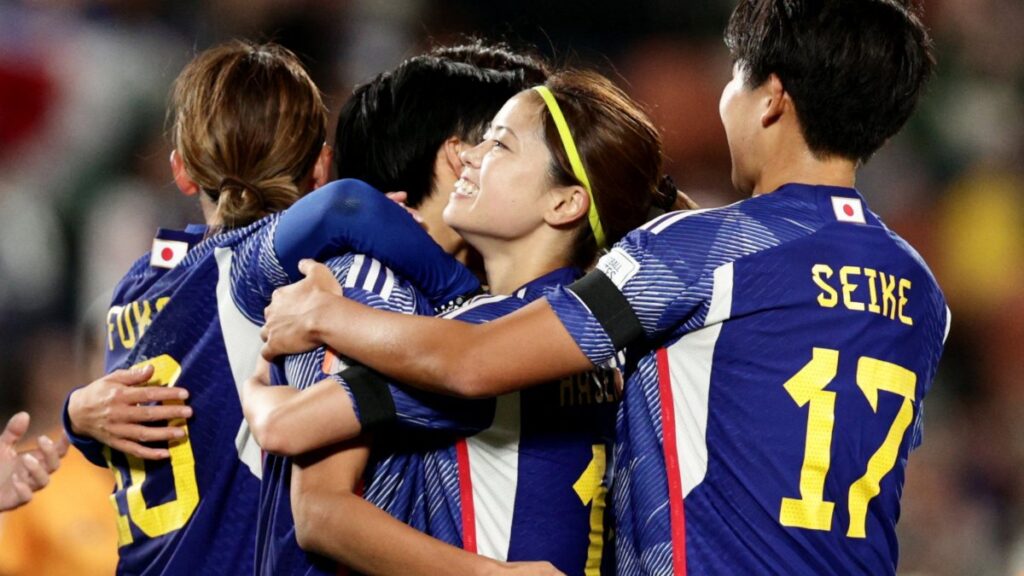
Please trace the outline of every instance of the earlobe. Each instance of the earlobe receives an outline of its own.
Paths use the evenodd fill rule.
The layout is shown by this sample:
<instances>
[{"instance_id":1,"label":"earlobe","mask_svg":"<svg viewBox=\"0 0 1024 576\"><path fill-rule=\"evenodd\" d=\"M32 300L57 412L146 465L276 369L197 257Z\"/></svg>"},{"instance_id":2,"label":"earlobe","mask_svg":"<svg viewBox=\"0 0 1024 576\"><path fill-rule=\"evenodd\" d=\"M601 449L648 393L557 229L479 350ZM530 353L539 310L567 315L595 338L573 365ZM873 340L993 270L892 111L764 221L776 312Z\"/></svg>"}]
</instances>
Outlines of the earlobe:
<instances>
[{"instance_id":1,"label":"earlobe","mask_svg":"<svg viewBox=\"0 0 1024 576\"><path fill-rule=\"evenodd\" d=\"M779 120L782 116L786 108L785 102L789 97L779 77L775 74L771 74L766 81L767 97L766 106L761 118L762 127L767 128Z\"/></svg>"},{"instance_id":2,"label":"earlobe","mask_svg":"<svg viewBox=\"0 0 1024 576\"><path fill-rule=\"evenodd\" d=\"M199 191L199 186L192 180L185 167L184 162L177 150L171 152L170 163L174 181L181 193L187 196L195 196Z\"/></svg>"}]
</instances>

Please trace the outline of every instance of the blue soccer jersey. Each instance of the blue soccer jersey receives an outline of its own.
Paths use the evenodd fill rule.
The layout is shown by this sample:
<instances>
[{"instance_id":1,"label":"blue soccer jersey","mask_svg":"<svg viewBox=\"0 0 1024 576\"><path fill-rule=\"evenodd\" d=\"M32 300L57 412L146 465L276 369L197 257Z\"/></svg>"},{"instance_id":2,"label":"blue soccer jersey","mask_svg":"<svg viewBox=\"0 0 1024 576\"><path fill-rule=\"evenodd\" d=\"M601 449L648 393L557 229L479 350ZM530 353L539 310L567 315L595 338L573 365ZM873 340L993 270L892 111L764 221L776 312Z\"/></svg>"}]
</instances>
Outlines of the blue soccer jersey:
<instances>
[{"instance_id":1,"label":"blue soccer jersey","mask_svg":"<svg viewBox=\"0 0 1024 576\"><path fill-rule=\"evenodd\" d=\"M605 496L609 484L612 441L618 397L612 371L604 370L577 376L493 399L469 401L436 396L398 386L387 386L387 402L356 389L365 383L347 381L364 426L369 415L363 397L388 406L396 425L389 435L385 430L377 434L374 447L375 464L373 476L366 489L365 498L418 529L448 543L500 560L548 560L567 574L597 573L604 564L611 566L611 554L606 552ZM509 295L480 296L443 317L482 324L513 312L542 296L546 289L571 282L579 276L575 269L563 268L538 278ZM396 490L410 491L410 498L394 498Z\"/></svg>"},{"instance_id":2,"label":"blue soccer jersey","mask_svg":"<svg viewBox=\"0 0 1024 576\"><path fill-rule=\"evenodd\" d=\"M116 487L111 498L118 515L119 555L118 574L216 574L249 572L252 568L253 519L257 511L259 483L259 449L252 441L244 422L236 386L249 374L261 345L258 326L243 317L231 300L232 288L268 299L275 282L283 282L284 274L266 254L277 219L270 217L241 230L204 239L205 227L191 227L184 232L161 231L154 243L154 251L139 260L117 286L108 316L106 371L150 364L155 368L152 384L188 388L195 415L186 422L171 422L187 429L187 438L169 443L169 460L147 462L80 437L75 443L94 463L106 462L114 472ZM255 280L231 282L253 266L262 270Z\"/></svg>"},{"instance_id":3,"label":"blue soccer jersey","mask_svg":"<svg viewBox=\"0 0 1024 576\"><path fill-rule=\"evenodd\" d=\"M186 422L187 439L169 443L170 460L149 463L72 434L65 409L65 427L74 444L93 462L114 469L115 489L112 499L118 514L120 574L213 574L252 572L261 456L242 417L237 387L252 373L262 344L258 331L273 290L294 278L297 259L344 251L346 247L371 245L386 259L416 258L405 269L430 291L436 302L446 302L478 286L475 278L442 251L406 213L363 182L344 179L306 196L286 212L267 217L248 227L206 238L206 227L199 226L180 231L160 230L151 253L137 261L117 286L108 317L106 371L153 363L155 384L188 388L195 415ZM388 236L393 233L415 241L411 246L398 245ZM382 272L380 277L386 285L393 275Z\"/></svg>"},{"instance_id":4,"label":"blue soccer jersey","mask_svg":"<svg viewBox=\"0 0 1024 576\"><path fill-rule=\"evenodd\" d=\"M895 528L909 451L920 442L922 401L934 378L950 318L941 290L921 258L872 214L854 189L790 184L772 193L719 209L668 214L631 233L600 261L598 269L582 281L548 295L552 307L583 352L597 365L606 361L627 342L627 379L617 429L613 494L617 526L617 573L634 574L894 574L899 556Z\"/></svg>"},{"instance_id":5,"label":"blue soccer jersey","mask_svg":"<svg viewBox=\"0 0 1024 576\"><path fill-rule=\"evenodd\" d=\"M264 473L261 491L256 550L257 573L269 576L282 574L295 575L337 574L338 566L329 559L304 552L297 543L290 499L292 458L267 454L264 463ZM344 296L376 308L410 314L432 314L432 305L412 285L398 277L378 261L360 254L349 254L326 262L343 288ZM276 364L272 372L275 383L285 383L302 390L340 370L340 362L323 347L310 352L287 357L282 365ZM391 490L379 491L381 500L394 503L398 500L419 497L408 488L415 485L413 481L403 490L393 485ZM400 478L403 472L393 470Z\"/></svg>"}]
</instances>

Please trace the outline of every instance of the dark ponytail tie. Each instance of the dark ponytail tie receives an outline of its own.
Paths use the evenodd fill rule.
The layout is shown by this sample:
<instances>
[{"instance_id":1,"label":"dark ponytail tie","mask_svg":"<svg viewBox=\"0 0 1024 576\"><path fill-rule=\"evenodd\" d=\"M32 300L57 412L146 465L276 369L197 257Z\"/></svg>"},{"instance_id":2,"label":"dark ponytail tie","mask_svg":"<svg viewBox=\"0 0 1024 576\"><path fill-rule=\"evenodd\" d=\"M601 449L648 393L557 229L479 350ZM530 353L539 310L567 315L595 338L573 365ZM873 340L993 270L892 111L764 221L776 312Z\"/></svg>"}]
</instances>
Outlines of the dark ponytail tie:
<instances>
[{"instance_id":1,"label":"dark ponytail tie","mask_svg":"<svg viewBox=\"0 0 1024 576\"><path fill-rule=\"evenodd\" d=\"M664 214L672 209L677 195L677 188L673 179L668 174L664 174L659 180L655 190L652 203L647 216L647 222Z\"/></svg>"},{"instance_id":2,"label":"dark ponytail tie","mask_svg":"<svg viewBox=\"0 0 1024 576\"><path fill-rule=\"evenodd\" d=\"M678 187L670 175L664 174L660 179L657 188L658 192L655 204L664 211L668 211L672 209L675 203L677 197Z\"/></svg>"}]
</instances>

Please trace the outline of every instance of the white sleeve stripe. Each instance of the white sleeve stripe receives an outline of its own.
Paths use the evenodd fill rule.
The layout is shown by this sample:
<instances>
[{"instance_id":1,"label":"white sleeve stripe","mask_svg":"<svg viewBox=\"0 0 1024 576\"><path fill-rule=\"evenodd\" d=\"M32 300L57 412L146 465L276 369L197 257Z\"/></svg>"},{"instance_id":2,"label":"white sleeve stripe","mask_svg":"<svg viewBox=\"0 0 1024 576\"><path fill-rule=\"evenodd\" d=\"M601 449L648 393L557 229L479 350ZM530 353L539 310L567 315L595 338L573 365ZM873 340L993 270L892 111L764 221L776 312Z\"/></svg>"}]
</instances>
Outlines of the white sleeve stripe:
<instances>
[{"instance_id":1,"label":"white sleeve stripe","mask_svg":"<svg viewBox=\"0 0 1024 576\"><path fill-rule=\"evenodd\" d=\"M366 277L363 284L363 289L370 292L373 292L380 273L381 264L375 259L370 258L370 266Z\"/></svg>"},{"instance_id":2,"label":"white sleeve stripe","mask_svg":"<svg viewBox=\"0 0 1024 576\"><path fill-rule=\"evenodd\" d=\"M947 305L946 310L946 324L943 339L942 341L944 346L950 332L952 319L951 314L951 310Z\"/></svg>"},{"instance_id":3,"label":"white sleeve stripe","mask_svg":"<svg viewBox=\"0 0 1024 576\"><path fill-rule=\"evenodd\" d=\"M352 264L349 269L344 286L347 288L354 288L358 279L359 274L362 268L365 258L361 253L354 256Z\"/></svg>"},{"instance_id":4,"label":"white sleeve stripe","mask_svg":"<svg viewBox=\"0 0 1024 576\"><path fill-rule=\"evenodd\" d=\"M651 221L640 227L640 229L648 230L653 234L658 234L675 223L687 217L701 213L706 212L711 209L700 209L696 210L689 210L676 212L668 214L660 218Z\"/></svg>"},{"instance_id":5,"label":"white sleeve stripe","mask_svg":"<svg viewBox=\"0 0 1024 576\"><path fill-rule=\"evenodd\" d=\"M385 280L381 292L381 297L385 300L389 300L395 285L395 278L393 272L389 268L385 268Z\"/></svg>"}]
</instances>

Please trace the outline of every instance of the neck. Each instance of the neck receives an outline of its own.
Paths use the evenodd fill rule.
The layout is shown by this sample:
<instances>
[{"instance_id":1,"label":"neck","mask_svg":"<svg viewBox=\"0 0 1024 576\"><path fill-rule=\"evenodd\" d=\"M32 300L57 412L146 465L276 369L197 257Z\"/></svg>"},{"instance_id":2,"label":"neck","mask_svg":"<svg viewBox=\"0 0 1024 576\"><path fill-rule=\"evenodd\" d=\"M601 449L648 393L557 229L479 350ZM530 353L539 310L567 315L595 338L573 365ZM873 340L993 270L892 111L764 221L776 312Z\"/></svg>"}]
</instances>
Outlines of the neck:
<instances>
[{"instance_id":1,"label":"neck","mask_svg":"<svg viewBox=\"0 0 1024 576\"><path fill-rule=\"evenodd\" d=\"M528 237L511 241L489 238L466 238L483 256L487 282L491 294L509 294L529 282L555 270L570 265L565 250L551 249L556 246L566 245L563 238L552 238L552 233L562 236L566 232L549 230L540 230Z\"/></svg>"},{"instance_id":2,"label":"neck","mask_svg":"<svg viewBox=\"0 0 1024 576\"><path fill-rule=\"evenodd\" d=\"M824 185L853 188L855 183L856 163L850 160L838 157L819 158L808 149L801 136L797 142L776 144L771 147L773 152L764 156L768 159L755 182L752 191L752 197L773 192L785 184L798 183L810 185Z\"/></svg>"}]
</instances>

